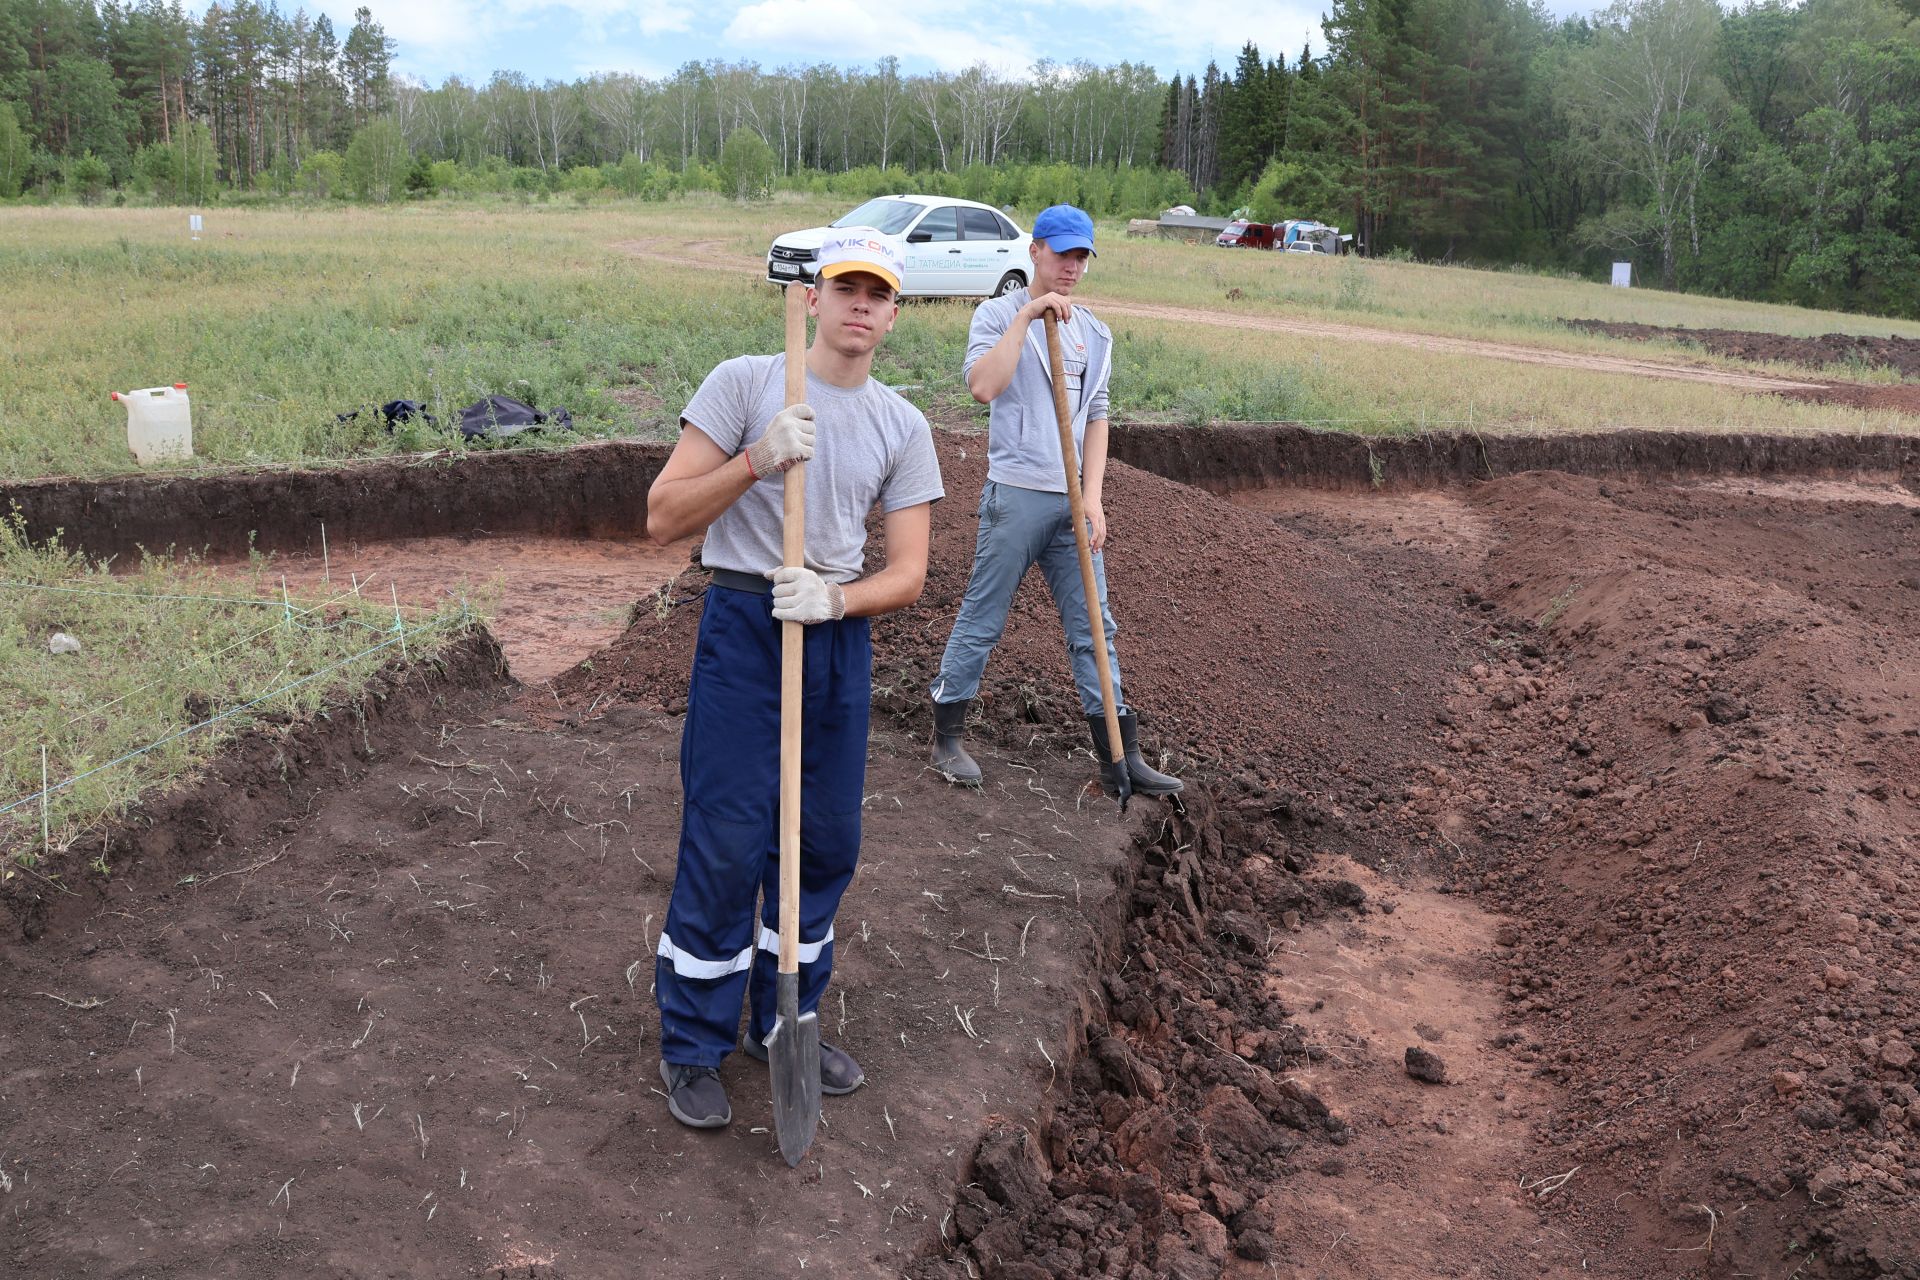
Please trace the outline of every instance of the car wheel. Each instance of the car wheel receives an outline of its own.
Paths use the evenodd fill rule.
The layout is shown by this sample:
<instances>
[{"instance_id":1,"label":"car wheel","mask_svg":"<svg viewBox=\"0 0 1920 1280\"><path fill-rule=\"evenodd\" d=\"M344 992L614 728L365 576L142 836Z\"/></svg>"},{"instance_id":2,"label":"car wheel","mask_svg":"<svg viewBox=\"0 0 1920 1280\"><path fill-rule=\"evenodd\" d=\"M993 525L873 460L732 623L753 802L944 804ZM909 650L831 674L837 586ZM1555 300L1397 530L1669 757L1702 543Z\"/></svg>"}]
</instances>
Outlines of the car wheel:
<instances>
[{"instance_id":1,"label":"car wheel","mask_svg":"<svg viewBox=\"0 0 1920 1280\"><path fill-rule=\"evenodd\" d=\"M996 297L1002 297L1025 286L1026 280L1019 272L1009 271L1000 279L991 296Z\"/></svg>"}]
</instances>

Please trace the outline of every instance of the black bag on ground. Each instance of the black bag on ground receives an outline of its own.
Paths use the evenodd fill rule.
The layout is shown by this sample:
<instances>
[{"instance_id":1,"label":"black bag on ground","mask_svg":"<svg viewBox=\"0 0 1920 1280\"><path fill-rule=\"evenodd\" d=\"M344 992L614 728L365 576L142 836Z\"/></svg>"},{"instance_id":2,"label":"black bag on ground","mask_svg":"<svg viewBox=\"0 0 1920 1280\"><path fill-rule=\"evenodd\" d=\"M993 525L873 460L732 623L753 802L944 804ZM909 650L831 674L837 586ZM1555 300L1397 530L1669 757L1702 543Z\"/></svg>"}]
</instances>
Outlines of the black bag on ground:
<instances>
[{"instance_id":1,"label":"black bag on ground","mask_svg":"<svg viewBox=\"0 0 1920 1280\"><path fill-rule=\"evenodd\" d=\"M395 426L417 417L425 422L430 429L437 427L437 420L433 414L427 412L424 403L403 399L397 399L378 406L377 413L388 434L392 434ZM358 420L361 409L356 409L336 415L336 422L343 425Z\"/></svg>"},{"instance_id":2,"label":"black bag on ground","mask_svg":"<svg viewBox=\"0 0 1920 1280\"><path fill-rule=\"evenodd\" d=\"M395 425L417 417L422 418L430 429L438 425L435 416L426 411L426 406L421 402L399 399L380 405L380 413L390 432Z\"/></svg>"},{"instance_id":3,"label":"black bag on ground","mask_svg":"<svg viewBox=\"0 0 1920 1280\"><path fill-rule=\"evenodd\" d=\"M538 411L529 405L506 396L495 395L460 410L462 438L504 438L546 426L569 431L572 427L571 414L564 408L556 408L550 412Z\"/></svg>"}]
</instances>

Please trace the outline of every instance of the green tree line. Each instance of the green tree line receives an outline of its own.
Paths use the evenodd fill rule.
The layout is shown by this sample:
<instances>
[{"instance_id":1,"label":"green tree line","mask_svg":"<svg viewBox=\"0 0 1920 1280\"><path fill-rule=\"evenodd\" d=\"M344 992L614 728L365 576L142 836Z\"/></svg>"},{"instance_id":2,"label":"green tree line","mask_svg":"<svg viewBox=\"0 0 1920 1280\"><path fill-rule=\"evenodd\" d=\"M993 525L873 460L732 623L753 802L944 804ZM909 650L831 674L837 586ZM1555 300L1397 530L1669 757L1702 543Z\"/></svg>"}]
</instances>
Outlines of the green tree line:
<instances>
[{"instance_id":1,"label":"green tree line","mask_svg":"<svg viewBox=\"0 0 1920 1280\"><path fill-rule=\"evenodd\" d=\"M1233 70L1173 82L1163 104L1163 157L1221 204L1247 205L1260 217L1313 216L1349 227L1368 252L1599 269L1608 258L1633 260L1641 275L1663 286L1901 315L1920 315L1920 0L1754 0L1730 12L1710 0L1621 0L1596 15L1557 20L1519 0L1334 0L1323 22L1326 52L1287 63L1246 46Z\"/></svg>"},{"instance_id":2,"label":"green tree line","mask_svg":"<svg viewBox=\"0 0 1920 1280\"><path fill-rule=\"evenodd\" d=\"M1601 272L1609 259L1631 258L1643 278L1672 287L1908 315L1920 314L1920 0L1754 0L1727 12L1710 0L1622 0L1598 14L1557 20L1523 0L1331 0L1320 50L1268 57L1249 43L1232 66L1161 80L1150 66L1042 60L1016 76L988 68L906 75L892 57L864 67L692 61L660 79L618 74L539 82L512 70L431 87L392 74L392 43L366 7L343 38L325 16L238 0L189 17L178 1L0 0L0 197L62 193L93 201L117 190L188 202L283 194L387 200L458 190L586 199L607 190L644 200L703 190L749 199L781 188L852 197L908 188L1030 207L1066 198L1102 214L1149 214L1179 201L1263 218L1316 217L1353 232L1362 251Z\"/></svg>"}]
</instances>

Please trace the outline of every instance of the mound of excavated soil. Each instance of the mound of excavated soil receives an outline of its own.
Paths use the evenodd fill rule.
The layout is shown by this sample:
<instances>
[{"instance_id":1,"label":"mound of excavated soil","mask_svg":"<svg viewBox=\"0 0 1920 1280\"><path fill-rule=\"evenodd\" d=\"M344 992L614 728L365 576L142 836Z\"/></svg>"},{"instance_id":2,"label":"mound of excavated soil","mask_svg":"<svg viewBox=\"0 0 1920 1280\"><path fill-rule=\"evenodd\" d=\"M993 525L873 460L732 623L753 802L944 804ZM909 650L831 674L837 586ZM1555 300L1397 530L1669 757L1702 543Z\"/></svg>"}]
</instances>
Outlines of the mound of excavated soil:
<instances>
[{"instance_id":1,"label":"mound of excavated soil","mask_svg":"<svg viewBox=\"0 0 1920 1280\"><path fill-rule=\"evenodd\" d=\"M1407 760L1407 736L1431 714L1428 699L1457 663L1448 612L1399 589L1393 572L1364 576L1345 555L1308 544L1263 516L1123 464L1112 463L1104 492L1112 542L1105 556L1126 700L1141 714L1143 747L1167 753L1178 771L1200 762L1249 793L1280 787L1299 802L1365 830ZM923 738L929 727L928 692L966 584L977 528L977 499L985 474L983 439L938 434L948 498L934 508L934 548L926 590L917 606L879 621L875 629L875 707ZM1071 684L1059 617L1036 570L1020 589L974 708L980 732L1022 744L1038 730L1081 740L1087 731ZM676 710L684 698L705 575L695 565L609 649L555 683L570 706L613 698Z\"/></svg>"},{"instance_id":2,"label":"mound of excavated soil","mask_svg":"<svg viewBox=\"0 0 1920 1280\"><path fill-rule=\"evenodd\" d=\"M1488 532L1487 594L1502 610L1543 621L1553 641L1544 661L1508 649L1473 667L1454 700L1457 719L1411 808L1461 823L1481 888L1523 921L1502 937L1517 1056L1568 1087L1568 1101L1543 1134L1574 1165L1714 1232L1716 1258L1752 1266L1815 1248L1847 1264L1831 1274L1920 1275L1920 873L1920 704L1920 507L1898 490L1834 501L1830 485L1667 488L1539 474L1488 483L1470 497Z\"/></svg>"},{"instance_id":3,"label":"mound of excavated soil","mask_svg":"<svg viewBox=\"0 0 1920 1280\"><path fill-rule=\"evenodd\" d=\"M1895 336L1880 337L1835 333L1806 338L1769 333L1708 328L1671 327L1593 320L1567 320L1567 326L1587 332L1634 340L1670 339L1698 345L1711 354L1755 362L1789 362L1815 367L1858 365L1884 366L1909 377L1920 377L1920 340Z\"/></svg>"}]
</instances>

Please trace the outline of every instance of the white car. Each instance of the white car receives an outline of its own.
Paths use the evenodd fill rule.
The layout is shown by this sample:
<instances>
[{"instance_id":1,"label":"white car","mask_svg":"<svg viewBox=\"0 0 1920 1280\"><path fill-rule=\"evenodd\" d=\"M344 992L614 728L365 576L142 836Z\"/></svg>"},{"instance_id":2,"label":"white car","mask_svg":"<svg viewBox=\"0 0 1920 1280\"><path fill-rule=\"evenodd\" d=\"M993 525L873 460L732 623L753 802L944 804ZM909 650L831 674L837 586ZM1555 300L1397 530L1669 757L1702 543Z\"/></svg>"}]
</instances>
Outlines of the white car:
<instances>
[{"instance_id":1,"label":"white car","mask_svg":"<svg viewBox=\"0 0 1920 1280\"><path fill-rule=\"evenodd\" d=\"M812 281L815 252L831 229L867 225L903 241L906 271L903 295L917 297L964 296L999 296L1028 285L1031 269L1030 236L992 206L953 198L904 194L876 197L827 226L785 233L773 242L766 259L766 280L776 284Z\"/></svg>"}]
</instances>

